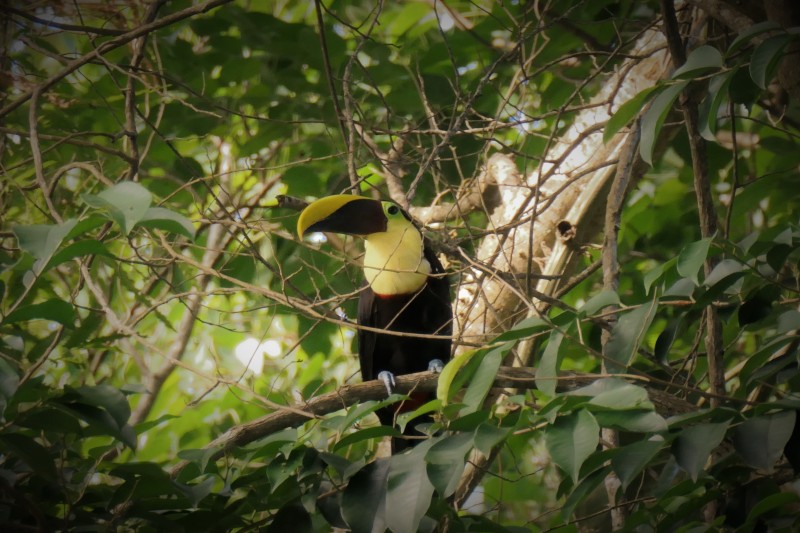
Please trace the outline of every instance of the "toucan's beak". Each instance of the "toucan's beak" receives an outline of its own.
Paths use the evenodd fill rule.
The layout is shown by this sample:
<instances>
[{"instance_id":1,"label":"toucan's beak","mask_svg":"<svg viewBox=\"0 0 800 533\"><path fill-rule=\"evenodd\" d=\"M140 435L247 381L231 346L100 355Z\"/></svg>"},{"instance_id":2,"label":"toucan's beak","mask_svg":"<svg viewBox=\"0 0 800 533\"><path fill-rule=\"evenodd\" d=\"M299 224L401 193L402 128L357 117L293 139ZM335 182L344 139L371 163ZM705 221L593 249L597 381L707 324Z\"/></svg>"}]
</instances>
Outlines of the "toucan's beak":
<instances>
[{"instance_id":1,"label":"toucan's beak","mask_svg":"<svg viewBox=\"0 0 800 533\"><path fill-rule=\"evenodd\" d=\"M307 232L323 232L338 233L363 236L385 231L388 223L381 202L368 198L350 195L333 195L317 200L306 207L300 215L297 225L297 230L301 239Z\"/></svg>"}]
</instances>

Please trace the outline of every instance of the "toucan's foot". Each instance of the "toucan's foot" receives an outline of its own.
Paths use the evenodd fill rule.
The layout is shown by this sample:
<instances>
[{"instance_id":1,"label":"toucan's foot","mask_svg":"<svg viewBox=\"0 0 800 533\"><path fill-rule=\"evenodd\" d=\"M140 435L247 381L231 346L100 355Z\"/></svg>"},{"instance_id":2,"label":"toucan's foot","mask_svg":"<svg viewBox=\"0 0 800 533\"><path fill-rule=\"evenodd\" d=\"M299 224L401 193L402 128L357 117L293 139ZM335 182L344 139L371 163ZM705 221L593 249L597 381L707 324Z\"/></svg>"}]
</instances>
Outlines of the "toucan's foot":
<instances>
[{"instance_id":1,"label":"toucan's foot","mask_svg":"<svg viewBox=\"0 0 800 533\"><path fill-rule=\"evenodd\" d=\"M394 374L388 371L382 371L377 375L377 379L381 380L384 384L386 388L388 396L392 394L396 385L395 378Z\"/></svg>"},{"instance_id":2,"label":"toucan's foot","mask_svg":"<svg viewBox=\"0 0 800 533\"><path fill-rule=\"evenodd\" d=\"M439 359L434 359L429 362L428 369L429 372L437 373L437 374L441 373L444 367L444 363Z\"/></svg>"}]
</instances>

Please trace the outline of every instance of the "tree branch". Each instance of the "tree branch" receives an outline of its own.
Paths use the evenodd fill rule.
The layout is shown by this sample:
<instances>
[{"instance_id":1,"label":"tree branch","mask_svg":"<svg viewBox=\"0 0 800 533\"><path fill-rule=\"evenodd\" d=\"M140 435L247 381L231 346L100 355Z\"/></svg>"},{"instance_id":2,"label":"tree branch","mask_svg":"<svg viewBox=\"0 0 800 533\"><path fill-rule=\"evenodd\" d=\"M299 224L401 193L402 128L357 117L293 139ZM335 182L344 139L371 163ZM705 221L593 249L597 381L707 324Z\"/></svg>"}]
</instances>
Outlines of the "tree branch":
<instances>
[{"instance_id":1,"label":"tree branch","mask_svg":"<svg viewBox=\"0 0 800 533\"><path fill-rule=\"evenodd\" d=\"M36 91L41 95L58 82L84 65L119 47L124 45L132 40L161 28L228 3L233 0L207 0L207 1L161 18L151 23L143 25L103 43L92 51L71 62L60 71L23 94L0 110L0 119L9 114L31 98Z\"/></svg>"},{"instance_id":2,"label":"tree branch","mask_svg":"<svg viewBox=\"0 0 800 533\"><path fill-rule=\"evenodd\" d=\"M266 437L281 430L303 424L311 417L320 417L362 402L386 399L386 391L384 383L378 379L367 382L343 386L333 392L316 397L291 409L268 414L249 422L235 426L205 446L204 450L214 450L210 460L219 459L227 452ZM535 369L528 367L504 367L500 368L494 381L494 387L530 389L535 388ZM396 376L396 393L407 394L413 392L436 392L439 376L431 371ZM655 387L645 385L656 410L664 416L695 411L695 406ZM559 378L559 389L563 391L589 384L596 380L611 376L606 374L567 374ZM182 460L170 470L172 477L176 477L191 463ZM621 375L627 378L639 380L647 378L629 375Z\"/></svg>"}]
</instances>

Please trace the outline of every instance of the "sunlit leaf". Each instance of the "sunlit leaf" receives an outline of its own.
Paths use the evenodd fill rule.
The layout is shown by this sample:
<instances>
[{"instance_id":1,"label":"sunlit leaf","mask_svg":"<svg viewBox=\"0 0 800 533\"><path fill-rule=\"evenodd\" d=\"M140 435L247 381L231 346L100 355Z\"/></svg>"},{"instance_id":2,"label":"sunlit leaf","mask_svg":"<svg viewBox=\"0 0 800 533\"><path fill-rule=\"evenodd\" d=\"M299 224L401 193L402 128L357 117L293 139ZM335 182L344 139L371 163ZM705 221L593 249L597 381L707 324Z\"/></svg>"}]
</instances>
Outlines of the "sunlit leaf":
<instances>
[{"instance_id":1,"label":"sunlit leaf","mask_svg":"<svg viewBox=\"0 0 800 533\"><path fill-rule=\"evenodd\" d=\"M134 182L126 181L114 185L96 195L84 194L81 197L85 203L91 207L103 210L120 228L124 235L128 235L136 224L140 222L147 212L152 202L152 196L150 192L139 184Z\"/></svg>"}]
</instances>

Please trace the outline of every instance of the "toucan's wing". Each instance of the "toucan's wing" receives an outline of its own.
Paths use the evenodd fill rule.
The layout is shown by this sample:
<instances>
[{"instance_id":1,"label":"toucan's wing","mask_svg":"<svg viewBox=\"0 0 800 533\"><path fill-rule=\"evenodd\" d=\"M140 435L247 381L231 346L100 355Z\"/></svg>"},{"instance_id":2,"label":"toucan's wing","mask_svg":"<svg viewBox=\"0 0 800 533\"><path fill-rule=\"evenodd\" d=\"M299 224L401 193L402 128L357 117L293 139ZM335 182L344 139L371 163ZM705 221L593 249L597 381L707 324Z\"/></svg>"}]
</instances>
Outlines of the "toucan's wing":
<instances>
[{"instance_id":1,"label":"toucan's wing","mask_svg":"<svg viewBox=\"0 0 800 533\"><path fill-rule=\"evenodd\" d=\"M452 308L450 292L450 285L444 269L436 255L426 244L424 247L424 255L431 267L431 276L428 281L428 290L435 295L435 299L432 305L427 306L426 312L430 314L426 318L426 322L434 327L434 333L448 336L452 334Z\"/></svg>"},{"instance_id":2,"label":"toucan's wing","mask_svg":"<svg viewBox=\"0 0 800 533\"><path fill-rule=\"evenodd\" d=\"M359 359L362 377L362 380L367 381L375 378L374 374L373 362L375 357L376 335L375 331L368 331L358 328L358 343ZM378 313L376 305L376 298L375 294L369 285L365 285L360 292L358 308L358 322L359 326L378 327Z\"/></svg>"}]
</instances>

